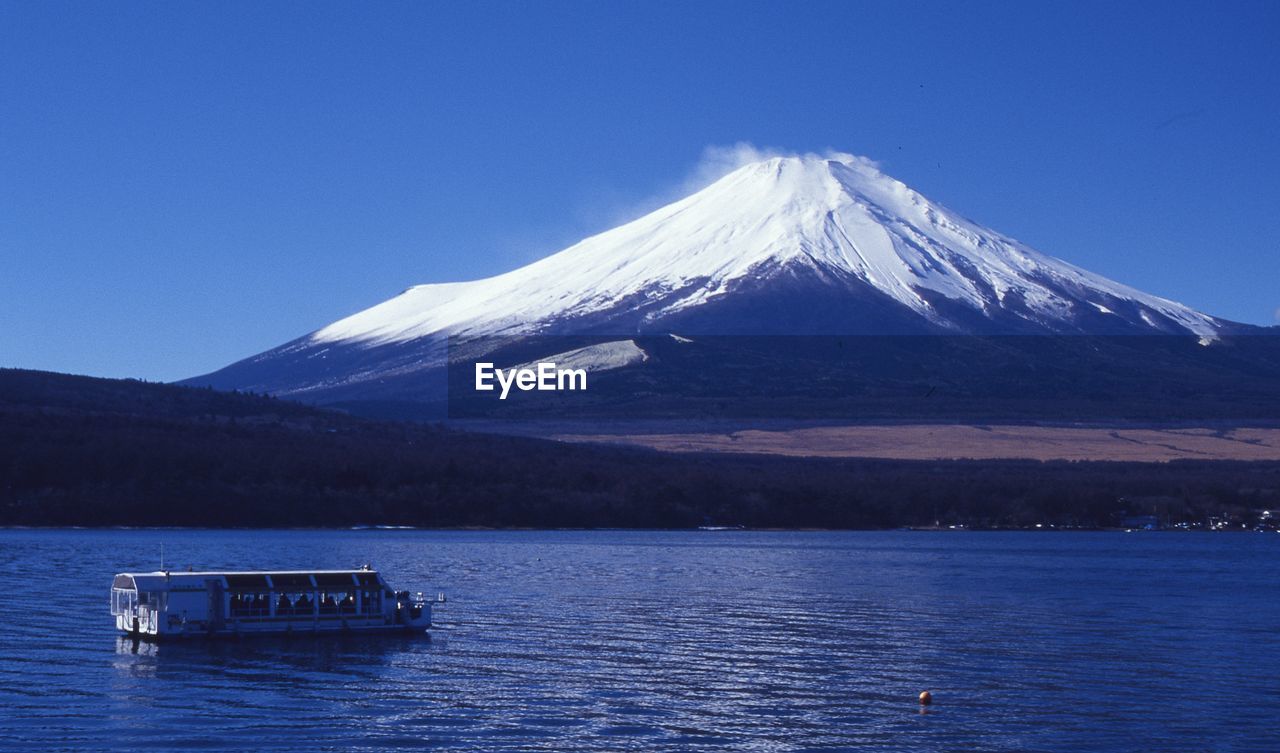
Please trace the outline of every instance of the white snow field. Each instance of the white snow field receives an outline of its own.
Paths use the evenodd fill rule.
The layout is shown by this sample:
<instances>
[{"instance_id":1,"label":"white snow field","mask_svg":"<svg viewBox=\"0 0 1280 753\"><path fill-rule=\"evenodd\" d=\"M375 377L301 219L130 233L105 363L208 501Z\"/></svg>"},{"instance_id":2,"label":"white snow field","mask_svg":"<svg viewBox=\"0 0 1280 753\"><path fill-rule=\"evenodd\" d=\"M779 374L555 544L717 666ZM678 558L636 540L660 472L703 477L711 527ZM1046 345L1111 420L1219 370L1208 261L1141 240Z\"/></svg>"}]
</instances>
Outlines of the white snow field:
<instances>
[{"instance_id":1,"label":"white snow field","mask_svg":"<svg viewBox=\"0 0 1280 753\"><path fill-rule=\"evenodd\" d=\"M931 292L988 317L1009 313L1050 332L1068 331L1082 311L1127 319L1134 327L1214 338L1222 323L1185 306L1088 272L964 219L883 173L871 162L849 154L776 157L743 166L698 192L629 223L587 239L539 261L495 277L468 282L418 285L383 303L322 328L309 337L311 344L336 343L390 344L436 335L510 335L532 331L541 323L644 305L648 321L729 295L736 282L755 279L767 270L803 267L876 289L939 327L959 328L929 300Z\"/></svg>"}]
</instances>

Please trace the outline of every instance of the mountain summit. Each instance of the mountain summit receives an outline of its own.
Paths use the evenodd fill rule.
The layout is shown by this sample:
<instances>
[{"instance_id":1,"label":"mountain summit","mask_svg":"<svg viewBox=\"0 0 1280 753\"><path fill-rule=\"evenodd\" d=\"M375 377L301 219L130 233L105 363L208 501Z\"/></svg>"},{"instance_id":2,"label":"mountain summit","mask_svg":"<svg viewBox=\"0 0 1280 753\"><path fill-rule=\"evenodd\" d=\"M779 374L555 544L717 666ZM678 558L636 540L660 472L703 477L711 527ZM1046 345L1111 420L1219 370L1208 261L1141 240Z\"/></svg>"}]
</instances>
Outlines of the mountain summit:
<instances>
[{"instance_id":1,"label":"mountain summit","mask_svg":"<svg viewBox=\"0 0 1280 753\"><path fill-rule=\"evenodd\" d=\"M1182 334L1211 340L1242 327L1088 272L972 222L882 173L871 161L850 155L775 157L742 166L690 196L519 269L479 281L418 285L391 299L292 342L192 382L317 398L336 387L349 396L360 385L439 366L445 338L545 334L979 334Z\"/></svg>"},{"instance_id":2,"label":"mountain summit","mask_svg":"<svg viewBox=\"0 0 1280 753\"><path fill-rule=\"evenodd\" d=\"M437 334L512 334L577 323L596 328L601 320L622 324L617 333L660 328L663 320L727 298L743 288L755 291L778 279L817 282L864 293L872 291L920 318L922 327L954 332L1152 332L1214 334L1220 326L1212 317L1087 272L964 219L880 172L870 161L849 155L780 157L745 165L695 194L517 270L475 282L419 285L388 301L323 328L310 337L317 342L400 342ZM865 330L858 322L822 322L824 330Z\"/></svg>"}]
</instances>

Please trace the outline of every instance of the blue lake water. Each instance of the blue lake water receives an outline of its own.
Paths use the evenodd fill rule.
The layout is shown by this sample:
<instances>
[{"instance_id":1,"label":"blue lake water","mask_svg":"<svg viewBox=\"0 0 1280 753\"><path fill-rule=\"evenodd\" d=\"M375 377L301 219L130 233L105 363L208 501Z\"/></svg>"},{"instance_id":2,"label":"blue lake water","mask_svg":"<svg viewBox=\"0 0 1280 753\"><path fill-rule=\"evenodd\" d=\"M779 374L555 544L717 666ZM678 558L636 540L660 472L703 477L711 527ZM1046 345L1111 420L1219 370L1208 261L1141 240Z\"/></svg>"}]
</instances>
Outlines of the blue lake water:
<instances>
[{"instance_id":1,"label":"blue lake water","mask_svg":"<svg viewBox=\"0 0 1280 753\"><path fill-rule=\"evenodd\" d=\"M0 531L5 633L0 643L0 749L85 750L549 750L1280 751L1277 570L1280 536L1263 534L1087 533L934 533L254 531ZM138 646L113 634L106 599L114 572L157 568L162 543L170 568L347 568L371 561L400 589L448 592L430 640L398 637L259 639ZM915 696L927 688L936 702L923 714Z\"/></svg>"}]
</instances>

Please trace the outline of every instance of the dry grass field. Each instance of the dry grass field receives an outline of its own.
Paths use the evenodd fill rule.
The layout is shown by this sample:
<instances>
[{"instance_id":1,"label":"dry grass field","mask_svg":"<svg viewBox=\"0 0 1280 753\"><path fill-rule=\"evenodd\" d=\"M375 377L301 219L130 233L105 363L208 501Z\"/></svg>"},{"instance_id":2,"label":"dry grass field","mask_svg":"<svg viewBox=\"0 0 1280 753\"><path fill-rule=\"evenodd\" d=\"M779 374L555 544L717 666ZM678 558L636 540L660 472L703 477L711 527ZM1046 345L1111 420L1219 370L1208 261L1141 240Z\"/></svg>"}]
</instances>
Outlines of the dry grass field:
<instances>
[{"instance_id":1,"label":"dry grass field","mask_svg":"<svg viewBox=\"0 0 1280 753\"><path fill-rule=\"evenodd\" d=\"M743 453L811 457L877 458L915 460L960 459L1011 459L1158 462L1186 459L1211 460L1280 460L1280 428L1146 428L1056 427L1005 425L940 425L836 426L778 430L749 430L726 433L663 433L620 435L560 434L554 438L566 441L637 445L664 451Z\"/></svg>"}]
</instances>

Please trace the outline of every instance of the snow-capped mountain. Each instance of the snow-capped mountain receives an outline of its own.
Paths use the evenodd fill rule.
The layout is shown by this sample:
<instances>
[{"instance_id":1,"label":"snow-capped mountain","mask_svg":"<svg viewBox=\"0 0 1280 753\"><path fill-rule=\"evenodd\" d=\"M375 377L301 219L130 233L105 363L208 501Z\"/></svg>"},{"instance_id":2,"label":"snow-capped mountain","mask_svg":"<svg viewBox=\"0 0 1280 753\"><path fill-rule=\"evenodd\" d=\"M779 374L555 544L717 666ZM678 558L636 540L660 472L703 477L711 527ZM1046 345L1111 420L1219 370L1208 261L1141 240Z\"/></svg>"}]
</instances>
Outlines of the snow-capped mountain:
<instances>
[{"instance_id":1,"label":"snow-capped mountain","mask_svg":"<svg viewBox=\"0 0 1280 753\"><path fill-rule=\"evenodd\" d=\"M297 340L191 382L277 393L323 401L338 394L349 397L386 381L428 371L442 364L445 338L550 334L1033 334L1183 334L1211 340L1240 326L1093 274L969 221L886 175L868 160L850 155L776 157L745 165L692 195L512 272L477 281L421 285Z\"/></svg>"},{"instance_id":2,"label":"snow-capped mountain","mask_svg":"<svg viewBox=\"0 0 1280 753\"><path fill-rule=\"evenodd\" d=\"M540 261L497 277L469 282L414 286L395 298L323 328L311 336L312 342L398 343L440 333L512 334L578 318L606 315L640 328L729 295L739 286L782 274L809 274L842 286L871 288L939 328L962 331L980 327L976 320L959 321L934 303L946 301L995 322L1010 316L1045 332L1087 331L1096 314L1112 316L1136 329L1213 335L1219 327L1211 317L1087 272L968 221L883 174L866 160L845 155L836 157L780 157L744 166L703 190L630 223L588 239Z\"/></svg>"}]
</instances>

